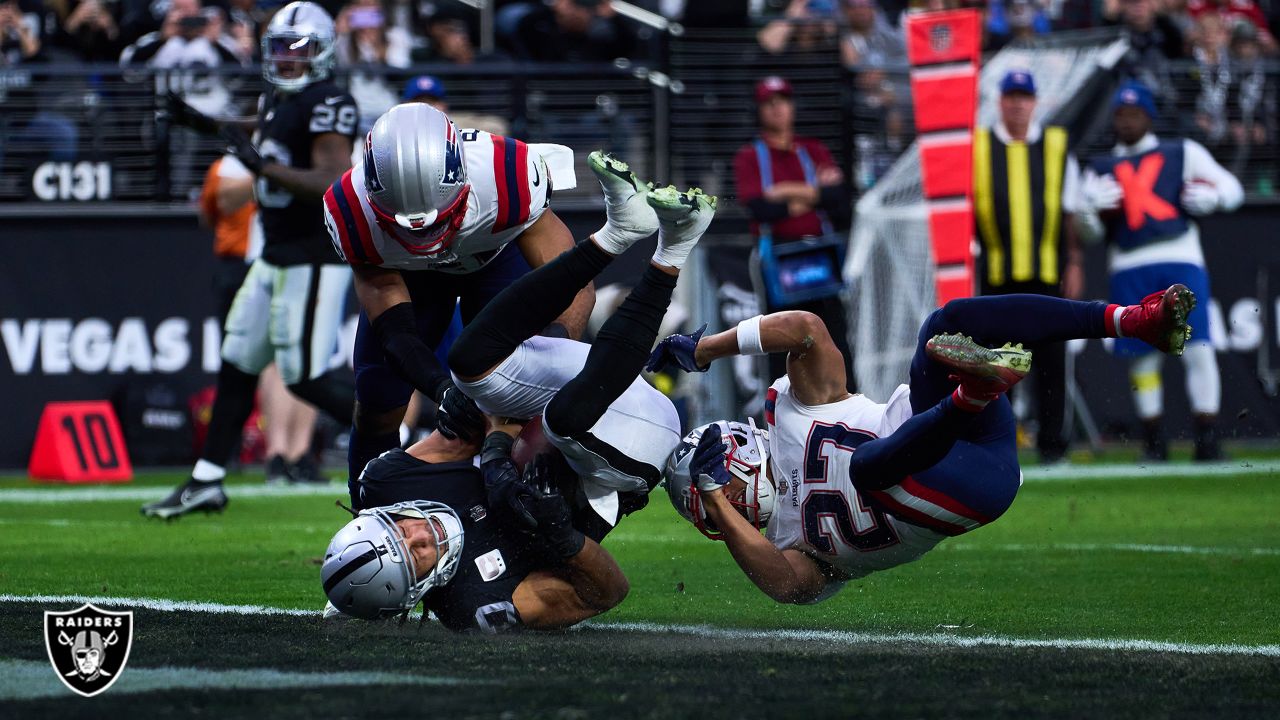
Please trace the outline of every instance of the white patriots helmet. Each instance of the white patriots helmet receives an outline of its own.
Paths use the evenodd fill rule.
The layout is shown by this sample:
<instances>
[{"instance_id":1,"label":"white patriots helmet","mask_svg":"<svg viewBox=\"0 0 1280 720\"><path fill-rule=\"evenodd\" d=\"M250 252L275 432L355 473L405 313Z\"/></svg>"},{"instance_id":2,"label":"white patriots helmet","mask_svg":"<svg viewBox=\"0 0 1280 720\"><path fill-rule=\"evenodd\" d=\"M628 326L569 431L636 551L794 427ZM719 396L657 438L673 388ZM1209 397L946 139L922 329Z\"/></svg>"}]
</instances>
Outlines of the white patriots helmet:
<instances>
[{"instance_id":1,"label":"white patriots helmet","mask_svg":"<svg viewBox=\"0 0 1280 720\"><path fill-rule=\"evenodd\" d=\"M335 535L327 548L321 570L322 585L329 600L336 609L349 616L371 620L411 612L430 589L445 585L453 578L462 554L464 533L458 514L445 504L428 501L413 501L362 510ZM435 538L438 560L431 569L418 569L396 521L405 518L427 520L427 527Z\"/></svg>"},{"instance_id":2,"label":"white patriots helmet","mask_svg":"<svg viewBox=\"0 0 1280 720\"><path fill-rule=\"evenodd\" d=\"M313 2L295 1L281 8L271 19L261 38L261 48L264 78L274 86L286 92L295 92L329 76L336 58L336 34L334 21L325 10Z\"/></svg>"},{"instance_id":3,"label":"white patriots helmet","mask_svg":"<svg viewBox=\"0 0 1280 720\"><path fill-rule=\"evenodd\" d=\"M442 112L426 104L414 102L395 106L378 119L365 139L364 175L368 201L382 229L393 237L408 251L416 255L432 256L447 252L465 217L470 186L459 133L453 122Z\"/></svg>"},{"instance_id":4,"label":"white patriots helmet","mask_svg":"<svg viewBox=\"0 0 1280 720\"><path fill-rule=\"evenodd\" d=\"M746 423L724 420L698 427L689 433L669 457L665 474L665 483L671 502L679 514L694 525L706 536L713 539L722 539L722 533L707 516L701 502L700 494L690 470L693 454L704 432L712 425L719 425L722 435L728 442L725 452L725 462L732 478L743 483L746 488L740 500L729 500L755 527L762 528L767 524L775 505L775 487L767 472L769 431L757 427L750 417Z\"/></svg>"}]
</instances>

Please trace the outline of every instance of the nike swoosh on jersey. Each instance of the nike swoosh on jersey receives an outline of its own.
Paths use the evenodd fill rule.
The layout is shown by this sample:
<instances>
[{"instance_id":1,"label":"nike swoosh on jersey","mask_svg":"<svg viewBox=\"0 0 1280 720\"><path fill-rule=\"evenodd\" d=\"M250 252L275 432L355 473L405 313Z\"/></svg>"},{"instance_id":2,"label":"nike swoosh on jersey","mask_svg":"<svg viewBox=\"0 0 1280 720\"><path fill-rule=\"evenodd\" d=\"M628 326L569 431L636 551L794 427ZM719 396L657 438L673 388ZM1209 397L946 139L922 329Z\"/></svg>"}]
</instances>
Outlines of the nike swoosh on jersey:
<instances>
[{"instance_id":1,"label":"nike swoosh on jersey","mask_svg":"<svg viewBox=\"0 0 1280 720\"><path fill-rule=\"evenodd\" d=\"M540 164L535 162L535 177L532 183L533 186L536 187L540 185L541 178L540 175Z\"/></svg>"}]
</instances>

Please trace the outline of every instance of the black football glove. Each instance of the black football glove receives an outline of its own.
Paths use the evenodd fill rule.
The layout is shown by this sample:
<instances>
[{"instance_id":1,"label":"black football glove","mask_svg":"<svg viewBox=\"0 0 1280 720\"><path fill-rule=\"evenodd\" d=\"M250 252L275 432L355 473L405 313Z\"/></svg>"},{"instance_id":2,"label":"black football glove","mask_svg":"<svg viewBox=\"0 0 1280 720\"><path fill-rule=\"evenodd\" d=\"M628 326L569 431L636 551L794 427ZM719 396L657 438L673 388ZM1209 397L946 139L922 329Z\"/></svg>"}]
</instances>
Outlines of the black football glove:
<instances>
[{"instance_id":1,"label":"black football glove","mask_svg":"<svg viewBox=\"0 0 1280 720\"><path fill-rule=\"evenodd\" d=\"M437 396L438 409L437 416L437 428L446 438L453 439L461 438L469 442L473 441L481 437L485 428L485 419L473 400L461 391L448 379L440 384Z\"/></svg>"},{"instance_id":2,"label":"black football glove","mask_svg":"<svg viewBox=\"0 0 1280 720\"><path fill-rule=\"evenodd\" d=\"M481 454L481 469L487 495L487 506L497 513L509 512L511 522L519 529L530 532L537 529L537 521L529 510L529 502L533 494L532 488L522 482L520 471L509 455L515 439L503 432L493 432L486 437Z\"/></svg>"},{"instance_id":3,"label":"black football glove","mask_svg":"<svg viewBox=\"0 0 1280 720\"><path fill-rule=\"evenodd\" d=\"M171 124L187 127L200 133L208 135L218 135L223 125L213 118L195 109L188 104L176 93L169 91L163 98L157 113L158 118L167 119Z\"/></svg>"},{"instance_id":4,"label":"black football glove","mask_svg":"<svg viewBox=\"0 0 1280 720\"><path fill-rule=\"evenodd\" d=\"M229 124L218 133L228 144L227 150L233 155L248 169L256 176L261 174L264 165L264 161L258 150L253 144L249 136L240 128Z\"/></svg>"},{"instance_id":5,"label":"black football glove","mask_svg":"<svg viewBox=\"0 0 1280 720\"><path fill-rule=\"evenodd\" d=\"M585 544L585 535L573 527L570 508L556 488L555 474L549 454L542 454L526 465L523 483L528 489L530 496L524 503L536 524L536 533L557 557L566 561L578 554Z\"/></svg>"}]
</instances>

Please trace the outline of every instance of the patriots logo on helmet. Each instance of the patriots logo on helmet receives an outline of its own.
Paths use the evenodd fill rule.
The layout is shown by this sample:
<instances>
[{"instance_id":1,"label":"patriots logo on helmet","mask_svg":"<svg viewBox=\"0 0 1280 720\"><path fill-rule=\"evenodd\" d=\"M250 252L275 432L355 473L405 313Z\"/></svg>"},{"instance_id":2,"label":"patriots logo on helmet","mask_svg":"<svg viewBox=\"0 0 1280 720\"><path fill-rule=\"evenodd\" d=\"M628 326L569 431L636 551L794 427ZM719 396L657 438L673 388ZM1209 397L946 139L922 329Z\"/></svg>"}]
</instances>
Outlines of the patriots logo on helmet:
<instances>
[{"instance_id":1,"label":"patriots logo on helmet","mask_svg":"<svg viewBox=\"0 0 1280 720\"><path fill-rule=\"evenodd\" d=\"M456 131L452 122L447 122L444 171L441 183L445 185L456 185L462 183L464 174L463 161L461 149Z\"/></svg>"},{"instance_id":2,"label":"patriots logo on helmet","mask_svg":"<svg viewBox=\"0 0 1280 720\"><path fill-rule=\"evenodd\" d=\"M365 175L367 190L372 193L383 192L385 189L378 175L377 167L373 153L372 138L372 130L366 136L364 157Z\"/></svg>"}]
</instances>

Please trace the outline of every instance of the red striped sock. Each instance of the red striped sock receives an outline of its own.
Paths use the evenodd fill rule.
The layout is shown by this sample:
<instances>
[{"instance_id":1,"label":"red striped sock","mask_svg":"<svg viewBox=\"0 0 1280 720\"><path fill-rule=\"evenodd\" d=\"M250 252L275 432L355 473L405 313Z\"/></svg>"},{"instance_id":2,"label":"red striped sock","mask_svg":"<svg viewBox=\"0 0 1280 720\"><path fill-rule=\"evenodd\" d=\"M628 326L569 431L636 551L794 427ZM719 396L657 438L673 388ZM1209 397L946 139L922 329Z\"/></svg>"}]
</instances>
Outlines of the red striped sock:
<instances>
[{"instance_id":1,"label":"red striped sock","mask_svg":"<svg viewBox=\"0 0 1280 720\"><path fill-rule=\"evenodd\" d=\"M965 412L976 413L981 412L988 404L991 400L976 399L965 394L962 385L956 388L951 397L954 404L958 409Z\"/></svg>"},{"instance_id":2,"label":"red striped sock","mask_svg":"<svg viewBox=\"0 0 1280 720\"><path fill-rule=\"evenodd\" d=\"M1111 304L1107 306L1104 317L1105 336L1115 338L1124 336L1120 330L1120 317L1123 311L1127 306L1115 304Z\"/></svg>"}]
</instances>

